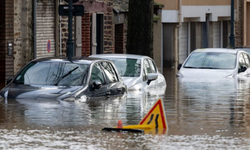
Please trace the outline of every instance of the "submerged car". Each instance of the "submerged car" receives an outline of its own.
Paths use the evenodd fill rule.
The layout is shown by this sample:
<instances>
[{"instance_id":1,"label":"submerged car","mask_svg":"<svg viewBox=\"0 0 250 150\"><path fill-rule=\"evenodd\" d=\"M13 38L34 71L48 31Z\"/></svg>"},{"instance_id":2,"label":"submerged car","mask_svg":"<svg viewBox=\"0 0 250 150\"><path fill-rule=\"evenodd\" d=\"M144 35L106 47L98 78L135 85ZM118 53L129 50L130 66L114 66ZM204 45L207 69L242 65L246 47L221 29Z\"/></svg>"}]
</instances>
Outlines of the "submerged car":
<instances>
[{"instance_id":1,"label":"submerged car","mask_svg":"<svg viewBox=\"0 0 250 150\"><path fill-rule=\"evenodd\" d=\"M30 62L22 69L15 76L0 92L1 97L7 100L15 99L34 100L50 100L52 99L70 101L78 101L76 100L84 101L95 98L108 98L113 96L117 97L126 95L126 86L120 76L112 61L107 60L103 59L87 58L74 58L71 62L66 58L41 58Z\"/></svg>"},{"instance_id":2,"label":"submerged car","mask_svg":"<svg viewBox=\"0 0 250 150\"><path fill-rule=\"evenodd\" d=\"M177 75L177 77L187 77L196 79L201 78L229 77L242 76L249 76L250 74L250 59L249 54L245 51L237 49L233 49L213 48L207 48L205 49L198 49L193 51L184 62L183 65L181 63L178 67L179 71Z\"/></svg>"},{"instance_id":3,"label":"submerged car","mask_svg":"<svg viewBox=\"0 0 250 150\"><path fill-rule=\"evenodd\" d=\"M137 90L143 90L146 88L147 90L154 89L155 89L156 92L160 90L164 92L165 92L166 87L167 85L164 76L159 72L155 63L154 60L147 56L130 54L95 54L97 55L92 55L89 57L95 57L108 59L113 61L116 67L124 82L127 86L128 91Z\"/></svg>"}]
</instances>

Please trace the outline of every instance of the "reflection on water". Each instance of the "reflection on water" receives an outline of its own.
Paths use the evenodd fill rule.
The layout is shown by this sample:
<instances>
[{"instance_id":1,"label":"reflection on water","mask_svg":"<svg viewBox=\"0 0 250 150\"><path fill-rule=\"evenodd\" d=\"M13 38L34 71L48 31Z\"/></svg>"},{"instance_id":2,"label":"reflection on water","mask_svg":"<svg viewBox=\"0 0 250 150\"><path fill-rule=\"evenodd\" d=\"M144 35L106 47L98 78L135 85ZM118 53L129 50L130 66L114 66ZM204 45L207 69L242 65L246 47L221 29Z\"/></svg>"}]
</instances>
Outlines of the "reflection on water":
<instances>
[{"instance_id":1,"label":"reflection on water","mask_svg":"<svg viewBox=\"0 0 250 150\"><path fill-rule=\"evenodd\" d=\"M62 101L50 101L35 103L31 100L13 101L0 103L0 148L3 149L113 149L186 149L249 149L250 144L250 103L249 82L245 79L198 79L180 80L175 77L176 70L164 68L164 75L168 84L164 95L160 94L154 94L159 90L142 92L129 92L126 98L106 99L108 100L98 99L92 101L71 103ZM164 106L169 128L167 134L157 134L113 133L100 131L104 127L115 127L119 119L123 121L123 125L133 125L138 124L158 98L164 99Z\"/></svg>"}]
</instances>

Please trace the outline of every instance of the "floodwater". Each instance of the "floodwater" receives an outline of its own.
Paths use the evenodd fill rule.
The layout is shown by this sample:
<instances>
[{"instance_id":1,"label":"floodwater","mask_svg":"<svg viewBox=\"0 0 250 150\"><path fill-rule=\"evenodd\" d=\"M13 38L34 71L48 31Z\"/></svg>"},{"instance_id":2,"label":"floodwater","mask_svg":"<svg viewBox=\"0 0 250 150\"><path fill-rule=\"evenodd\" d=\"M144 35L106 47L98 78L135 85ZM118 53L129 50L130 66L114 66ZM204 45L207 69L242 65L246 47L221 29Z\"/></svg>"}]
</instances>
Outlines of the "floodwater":
<instances>
[{"instance_id":1,"label":"floodwater","mask_svg":"<svg viewBox=\"0 0 250 150\"><path fill-rule=\"evenodd\" d=\"M66 102L51 101L41 102L33 102L33 100L8 102L5 101L0 103L0 149L36 150L53 149L93 149L114 150L125 149L134 150L169 149L173 150L212 149L250 149L250 93L249 83L244 79L240 80L236 79L205 79L177 80L175 70L165 68L164 73L168 86L164 95L129 93L127 99L122 98L118 98L114 100L97 100L83 103L79 102L70 103ZM100 130L105 127L115 127L119 119L123 121L123 125L137 125L158 98L164 99L165 116L167 117L168 129L167 133L153 132L144 134L134 133L124 133L104 132Z\"/></svg>"}]
</instances>

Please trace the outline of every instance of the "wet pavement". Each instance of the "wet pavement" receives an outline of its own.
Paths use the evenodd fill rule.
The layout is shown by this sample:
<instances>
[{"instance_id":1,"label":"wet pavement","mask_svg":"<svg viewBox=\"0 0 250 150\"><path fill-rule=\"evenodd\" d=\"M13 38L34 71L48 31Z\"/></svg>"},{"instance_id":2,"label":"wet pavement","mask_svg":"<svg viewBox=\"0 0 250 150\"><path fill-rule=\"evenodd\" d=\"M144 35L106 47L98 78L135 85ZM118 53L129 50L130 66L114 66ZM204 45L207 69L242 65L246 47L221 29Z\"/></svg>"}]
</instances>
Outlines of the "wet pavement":
<instances>
[{"instance_id":1,"label":"wet pavement","mask_svg":"<svg viewBox=\"0 0 250 150\"><path fill-rule=\"evenodd\" d=\"M164 68L164 75L168 85L164 95L134 93L130 92L127 98L118 98L114 100L97 100L89 102L79 102L71 103L59 101L33 102L32 100L8 102L0 102L0 149L38 149L105 149L113 150L124 149L174 149L178 150L197 149L250 149L250 84L247 79L201 79L177 80L175 76L175 70ZM105 127L115 127L119 119L123 121L123 125L137 125L158 98L164 99L164 104L165 112L169 129L166 134L156 133L141 134L135 133L113 133L100 131Z\"/></svg>"}]
</instances>

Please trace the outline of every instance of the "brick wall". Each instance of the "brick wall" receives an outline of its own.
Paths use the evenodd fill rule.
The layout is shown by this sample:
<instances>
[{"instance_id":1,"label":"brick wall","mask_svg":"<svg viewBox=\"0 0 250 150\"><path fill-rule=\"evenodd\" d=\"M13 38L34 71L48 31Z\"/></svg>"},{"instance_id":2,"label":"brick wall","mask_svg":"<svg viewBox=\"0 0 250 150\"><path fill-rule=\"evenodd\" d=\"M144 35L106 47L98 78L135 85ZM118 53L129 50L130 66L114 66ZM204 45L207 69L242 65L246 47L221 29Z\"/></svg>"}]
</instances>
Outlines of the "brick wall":
<instances>
[{"instance_id":1,"label":"brick wall","mask_svg":"<svg viewBox=\"0 0 250 150\"><path fill-rule=\"evenodd\" d=\"M114 51L114 24L112 23L113 5L113 0L94 0L97 2L104 3L106 6L107 4L107 9L104 13L104 18L103 23L104 21L103 40L103 52L106 53L113 53ZM95 11L90 11L92 12L85 12L84 16L82 18L82 55L85 56L89 56L91 51L91 14ZM62 17L62 22L61 20L62 26L62 48L63 56L66 56L66 44L68 36L68 28L67 17ZM84 2L85 0L81 0L78 2ZM93 0L88 0L87 1L95 1Z\"/></svg>"},{"instance_id":2,"label":"brick wall","mask_svg":"<svg viewBox=\"0 0 250 150\"><path fill-rule=\"evenodd\" d=\"M82 18L82 56L88 56L90 55L91 45L91 34L90 36L91 30L91 13L85 13L83 17Z\"/></svg>"}]
</instances>

